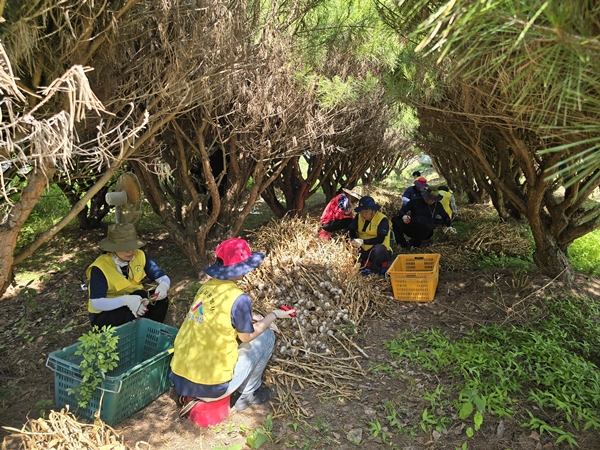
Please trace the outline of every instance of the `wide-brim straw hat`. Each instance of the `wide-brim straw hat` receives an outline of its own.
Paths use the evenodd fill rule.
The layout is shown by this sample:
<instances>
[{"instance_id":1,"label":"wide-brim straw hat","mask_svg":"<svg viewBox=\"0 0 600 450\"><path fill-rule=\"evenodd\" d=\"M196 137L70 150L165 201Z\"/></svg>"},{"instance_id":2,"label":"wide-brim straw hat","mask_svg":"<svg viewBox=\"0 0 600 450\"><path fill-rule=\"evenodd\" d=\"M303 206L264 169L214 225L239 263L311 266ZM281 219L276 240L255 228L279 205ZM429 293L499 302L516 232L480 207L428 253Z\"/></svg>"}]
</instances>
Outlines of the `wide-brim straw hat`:
<instances>
[{"instance_id":1,"label":"wide-brim straw hat","mask_svg":"<svg viewBox=\"0 0 600 450\"><path fill-rule=\"evenodd\" d=\"M350 189L342 188L343 191L347 194L353 197L358 200L360 200L364 194L362 186L355 186L354 188Z\"/></svg>"},{"instance_id":2,"label":"wide-brim straw hat","mask_svg":"<svg viewBox=\"0 0 600 450\"><path fill-rule=\"evenodd\" d=\"M147 243L137 238L137 232L135 228L132 224L113 224L108 227L107 237L99 242L99 247L106 252L125 252L138 249L145 245Z\"/></svg>"},{"instance_id":3,"label":"wide-brim straw hat","mask_svg":"<svg viewBox=\"0 0 600 450\"><path fill-rule=\"evenodd\" d=\"M203 270L210 277L222 280L228 280L240 277L250 272L256 268L263 262L265 255L260 252L252 252L248 244L244 239L238 238L234 238L224 241L218 245L215 251L215 256L218 258L216 263Z\"/></svg>"}]
</instances>

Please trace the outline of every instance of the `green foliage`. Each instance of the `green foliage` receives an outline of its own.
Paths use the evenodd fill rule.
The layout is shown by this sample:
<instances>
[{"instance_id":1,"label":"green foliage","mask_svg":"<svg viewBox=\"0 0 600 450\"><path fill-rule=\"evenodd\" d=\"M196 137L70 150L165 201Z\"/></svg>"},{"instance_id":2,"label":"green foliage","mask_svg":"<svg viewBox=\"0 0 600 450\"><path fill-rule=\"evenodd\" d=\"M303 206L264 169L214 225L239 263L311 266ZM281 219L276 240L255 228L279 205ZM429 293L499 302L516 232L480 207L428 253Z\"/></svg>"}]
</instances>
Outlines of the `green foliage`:
<instances>
[{"instance_id":1,"label":"green foliage","mask_svg":"<svg viewBox=\"0 0 600 450\"><path fill-rule=\"evenodd\" d=\"M51 185L43 194L40 200L35 206L20 232L17 243L17 249L21 248L32 242L36 235L48 229L59 221L70 211L71 207L67 199L57 185Z\"/></svg>"},{"instance_id":2,"label":"green foliage","mask_svg":"<svg viewBox=\"0 0 600 450\"><path fill-rule=\"evenodd\" d=\"M41 400L35 403L34 408L40 408L39 411L39 415L41 418L45 418L46 414L46 412L45 408L46 408L53 405L53 400L45 399L47 400Z\"/></svg>"},{"instance_id":3,"label":"green foliage","mask_svg":"<svg viewBox=\"0 0 600 450\"><path fill-rule=\"evenodd\" d=\"M401 46L396 36L386 27L377 15L372 0L328 0L319 4L304 16L296 37L298 44L303 43L303 54L309 65L318 68L326 65L331 53L335 51L337 55L342 54L359 61L375 61L384 66L392 66L395 56Z\"/></svg>"},{"instance_id":4,"label":"green foliage","mask_svg":"<svg viewBox=\"0 0 600 450\"><path fill-rule=\"evenodd\" d=\"M352 105L367 98L379 89L379 81L372 73L368 72L363 79L357 79L351 76L347 77L345 80L336 75L332 79L320 78L317 87L319 101L323 107L330 108L342 105Z\"/></svg>"},{"instance_id":5,"label":"green foliage","mask_svg":"<svg viewBox=\"0 0 600 450\"><path fill-rule=\"evenodd\" d=\"M474 268L479 268L483 269L488 268L499 268L522 269L531 268L534 264L532 256L524 257L520 257L501 255L501 256L494 253L486 255L480 252L479 257L474 262Z\"/></svg>"},{"instance_id":6,"label":"green foliage","mask_svg":"<svg viewBox=\"0 0 600 450\"><path fill-rule=\"evenodd\" d=\"M76 394L79 408L86 408L87 404L92 397L96 389L105 378L107 373L117 367L119 359L117 349L119 336L114 334L116 330L111 326L103 326L101 332L96 325L89 333L85 334L78 339L81 343L75 354L84 357L80 363L81 377L81 383L75 388L66 389L68 394Z\"/></svg>"},{"instance_id":7,"label":"green foliage","mask_svg":"<svg viewBox=\"0 0 600 450\"><path fill-rule=\"evenodd\" d=\"M598 263L600 260L600 229L575 240L569 247L568 252L569 260L575 270L581 272L594 276L600 276L600 264Z\"/></svg>"},{"instance_id":8,"label":"green foliage","mask_svg":"<svg viewBox=\"0 0 600 450\"><path fill-rule=\"evenodd\" d=\"M254 429L250 435L246 437L246 442L249 447L253 449L257 449L259 448L270 439L272 438L273 423L272 418L273 414L271 413L267 416L264 427Z\"/></svg>"},{"instance_id":9,"label":"green foliage","mask_svg":"<svg viewBox=\"0 0 600 450\"><path fill-rule=\"evenodd\" d=\"M34 280L30 280L24 287L20 289L18 294L19 298L23 299L26 307L32 312L36 312L38 307L37 302L35 302L34 298L37 294L37 291L33 288L29 287Z\"/></svg>"},{"instance_id":10,"label":"green foliage","mask_svg":"<svg viewBox=\"0 0 600 450\"><path fill-rule=\"evenodd\" d=\"M493 325L480 328L454 341L445 334L433 329L417 334L406 332L384 345L395 358L407 359L430 371L462 377L463 381L456 404L459 418L463 420L472 417L473 425L465 430L469 438L479 429L486 413L506 418L515 414L514 404L517 398L535 406L529 409L529 417L517 417L523 426L559 436L556 440L574 445L574 437L562 428L562 423L568 423L576 429L600 429L600 396L600 372L596 364L600 359L600 306L588 298L567 297L559 299L547 299L544 311L535 311L530 323L519 326L504 327ZM547 424L532 411L556 411L556 424ZM434 426L434 419L429 408L423 412L422 427ZM429 394L428 400L438 398Z\"/></svg>"}]
</instances>

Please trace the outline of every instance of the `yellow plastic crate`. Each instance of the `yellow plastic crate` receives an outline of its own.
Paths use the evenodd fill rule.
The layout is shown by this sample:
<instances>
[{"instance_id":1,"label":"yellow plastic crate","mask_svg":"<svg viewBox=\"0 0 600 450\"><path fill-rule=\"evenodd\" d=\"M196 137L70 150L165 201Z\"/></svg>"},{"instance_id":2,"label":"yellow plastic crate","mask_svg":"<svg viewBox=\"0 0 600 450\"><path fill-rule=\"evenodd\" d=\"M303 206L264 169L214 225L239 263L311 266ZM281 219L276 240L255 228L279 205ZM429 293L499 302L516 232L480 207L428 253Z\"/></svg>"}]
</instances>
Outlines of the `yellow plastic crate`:
<instances>
[{"instance_id":1,"label":"yellow plastic crate","mask_svg":"<svg viewBox=\"0 0 600 450\"><path fill-rule=\"evenodd\" d=\"M390 278L395 299L403 301L422 302L428 302L433 301L439 280L439 254L404 254L397 257L387 272Z\"/></svg>"}]
</instances>

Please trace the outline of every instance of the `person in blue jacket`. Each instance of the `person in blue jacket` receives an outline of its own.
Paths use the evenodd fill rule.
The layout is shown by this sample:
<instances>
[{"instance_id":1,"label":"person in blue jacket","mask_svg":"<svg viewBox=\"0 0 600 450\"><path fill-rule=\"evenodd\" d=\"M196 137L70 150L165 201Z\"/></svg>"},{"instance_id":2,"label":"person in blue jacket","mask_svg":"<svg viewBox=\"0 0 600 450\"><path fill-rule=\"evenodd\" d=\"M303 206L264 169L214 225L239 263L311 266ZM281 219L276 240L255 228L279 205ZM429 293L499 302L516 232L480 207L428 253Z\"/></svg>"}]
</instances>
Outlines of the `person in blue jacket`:
<instances>
[{"instance_id":1,"label":"person in blue jacket","mask_svg":"<svg viewBox=\"0 0 600 450\"><path fill-rule=\"evenodd\" d=\"M424 177L420 177L416 179L415 178L413 186L409 186L402 195L402 199L403 205L407 203L411 200L422 197L422 192L428 187L427 181Z\"/></svg>"}]
</instances>

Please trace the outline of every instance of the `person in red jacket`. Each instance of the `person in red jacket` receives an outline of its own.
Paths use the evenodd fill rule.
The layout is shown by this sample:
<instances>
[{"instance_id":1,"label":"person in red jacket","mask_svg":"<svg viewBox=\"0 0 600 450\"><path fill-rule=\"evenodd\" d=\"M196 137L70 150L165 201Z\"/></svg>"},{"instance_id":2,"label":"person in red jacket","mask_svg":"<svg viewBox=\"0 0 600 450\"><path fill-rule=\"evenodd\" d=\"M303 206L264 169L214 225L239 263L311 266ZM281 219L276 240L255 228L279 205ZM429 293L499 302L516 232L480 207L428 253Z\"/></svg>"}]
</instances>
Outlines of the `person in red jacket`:
<instances>
[{"instance_id":1,"label":"person in red jacket","mask_svg":"<svg viewBox=\"0 0 600 450\"><path fill-rule=\"evenodd\" d=\"M321 230L319 235L319 239L325 239L330 240L332 231L333 232L347 229L354 217L352 212L353 208L353 203L357 202L361 199L363 194L362 187L358 186L350 190L343 188L341 193L334 197L327 205L323 212L320 220L321 226Z\"/></svg>"}]
</instances>

